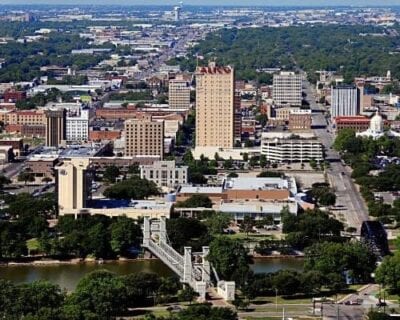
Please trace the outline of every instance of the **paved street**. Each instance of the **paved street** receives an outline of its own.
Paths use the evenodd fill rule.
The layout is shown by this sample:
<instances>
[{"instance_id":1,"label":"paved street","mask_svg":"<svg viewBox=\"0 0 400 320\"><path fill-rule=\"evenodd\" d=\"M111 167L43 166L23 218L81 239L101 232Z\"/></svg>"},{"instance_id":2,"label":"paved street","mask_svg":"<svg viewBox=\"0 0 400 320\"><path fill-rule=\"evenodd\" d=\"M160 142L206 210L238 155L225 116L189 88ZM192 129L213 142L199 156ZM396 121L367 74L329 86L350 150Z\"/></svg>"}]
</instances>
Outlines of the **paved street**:
<instances>
[{"instance_id":1,"label":"paved street","mask_svg":"<svg viewBox=\"0 0 400 320\"><path fill-rule=\"evenodd\" d=\"M312 118L313 118L314 133L318 136L326 151L326 158L332 160L330 167L327 171L327 176L329 181L334 189L337 196L337 206L340 206L341 210L336 212L339 214L342 213L346 221L347 225L359 229L363 221L368 220L367 208L361 196L356 188L350 176L349 168L343 165L340 160L340 156L332 147L334 140L334 135L330 123L327 123L324 112L324 107L315 102L315 94L311 85L306 80L304 90L307 95L307 99L313 112Z\"/></svg>"}]
</instances>

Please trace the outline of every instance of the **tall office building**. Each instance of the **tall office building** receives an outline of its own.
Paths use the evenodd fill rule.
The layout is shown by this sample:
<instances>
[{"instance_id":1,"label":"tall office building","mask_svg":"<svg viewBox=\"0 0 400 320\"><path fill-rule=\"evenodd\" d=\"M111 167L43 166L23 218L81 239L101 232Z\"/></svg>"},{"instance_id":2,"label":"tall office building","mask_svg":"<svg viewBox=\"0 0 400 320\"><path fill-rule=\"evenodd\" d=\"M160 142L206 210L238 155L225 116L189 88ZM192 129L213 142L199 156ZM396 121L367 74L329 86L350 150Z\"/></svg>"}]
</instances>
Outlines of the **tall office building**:
<instances>
[{"instance_id":1,"label":"tall office building","mask_svg":"<svg viewBox=\"0 0 400 320\"><path fill-rule=\"evenodd\" d=\"M126 140L125 149L125 156L129 156L133 157L138 156L159 156L161 160L163 159L164 149L164 121L154 121L151 116L144 116L136 119L129 119L125 121L125 136Z\"/></svg>"},{"instance_id":2,"label":"tall office building","mask_svg":"<svg viewBox=\"0 0 400 320\"><path fill-rule=\"evenodd\" d=\"M235 128L235 91L234 70L231 66L222 67L218 66L214 63L210 63L207 67L198 67L196 71L196 147L210 147L233 148L234 144Z\"/></svg>"},{"instance_id":3,"label":"tall office building","mask_svg":"<svg viewBox=\"0 0 400 320\"><path fill-rule=\"evenodd\" d=\"M57 147L66 139L66 109L49 109L45 111L46 119L46 146Z\"/></svg>"},{"instance_id":4,"label":"tall office building","mask_svg":"<svg viewBox=\"0 0 400 320\"><path fill-rule=\"evenodd\" d=\"M60 215L77 212L82 209L88 207L87 203L90 198L91 178L91 174L89 169L90 163L90 158L72 158L70 159L64 159L60 165L56 167L57 173L57 187L58 207Z\"/></svg>"},{"instance_id":5,"label":"tall office building","mask_svg":"<svg viewBox=\"0 0 400 320\"><path fill-rule=\"evenodd\" d=\"M285 106L302 106L302 83L303 79L302 75L291 72L282 72L279 74L275 74L273 77L273 98L275 105L282 107Z\"/></svg>"},{"instance_id":6,"label":"tall office building","mask_svg":"<svg viewBox=\"0 0 400 320\"><path fill-rule=\"evenodd\" d=\"M173 79L169 81L169 106L172 108L189 108L190 106L190 85L188 81L184 80L182 76L179 76L175 79Z\"/></svg>"},{"instance_id":7,"label":"tall office building","mask_svg":"<svg viewBox=\"0 0 400 320\"><path fill-rule=\"evenodd\" d=\"M359 114L360 110L360 92L358 88L354 85L338 85L331 88L331 116L332 118L340 116L353 116Z\"/></svg>"}]
</instances>

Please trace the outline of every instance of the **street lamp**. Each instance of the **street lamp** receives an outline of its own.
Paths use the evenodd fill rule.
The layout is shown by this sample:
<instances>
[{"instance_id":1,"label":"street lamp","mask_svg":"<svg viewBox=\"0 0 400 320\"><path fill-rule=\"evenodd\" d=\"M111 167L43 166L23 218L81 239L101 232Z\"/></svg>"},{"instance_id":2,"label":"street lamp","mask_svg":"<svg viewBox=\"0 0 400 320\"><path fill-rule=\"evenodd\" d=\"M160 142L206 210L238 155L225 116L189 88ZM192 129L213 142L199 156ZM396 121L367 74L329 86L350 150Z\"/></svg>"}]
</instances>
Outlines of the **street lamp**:
<instances>
[{"instance_id":1,"label":"street lamp","mask_svg":"<svg viewBox=\"0 0 400 320\"><path fill-rule=\"evenodd\" d=\"M276 311L278 308L278 290L279 289L275 288L276 298L275 296L276 300L275 298Z\"/></svg>"}]
</instances>

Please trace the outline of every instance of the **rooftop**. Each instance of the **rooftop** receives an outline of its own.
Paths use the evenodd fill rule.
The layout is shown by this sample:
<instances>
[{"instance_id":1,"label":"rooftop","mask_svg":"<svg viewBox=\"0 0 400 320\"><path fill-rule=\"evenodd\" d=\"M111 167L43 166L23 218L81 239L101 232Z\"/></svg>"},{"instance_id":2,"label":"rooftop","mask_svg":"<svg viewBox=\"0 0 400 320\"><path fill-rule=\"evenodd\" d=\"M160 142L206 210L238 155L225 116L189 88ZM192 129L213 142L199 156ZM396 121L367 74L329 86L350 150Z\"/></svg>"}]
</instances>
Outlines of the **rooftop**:
<instances>
[{"instance_id":1,"label":"rooftop","mask_svg":"<svg viewBox=\"0 0 400 320\"><path fill-rule=\"evenodd\" d=\"M90 200L90 208L101 209L126 208L143 209L148 210L167 209L172 207L172 203L155 200L123 200L101 199Z\"/></svg>"}]
</instances>

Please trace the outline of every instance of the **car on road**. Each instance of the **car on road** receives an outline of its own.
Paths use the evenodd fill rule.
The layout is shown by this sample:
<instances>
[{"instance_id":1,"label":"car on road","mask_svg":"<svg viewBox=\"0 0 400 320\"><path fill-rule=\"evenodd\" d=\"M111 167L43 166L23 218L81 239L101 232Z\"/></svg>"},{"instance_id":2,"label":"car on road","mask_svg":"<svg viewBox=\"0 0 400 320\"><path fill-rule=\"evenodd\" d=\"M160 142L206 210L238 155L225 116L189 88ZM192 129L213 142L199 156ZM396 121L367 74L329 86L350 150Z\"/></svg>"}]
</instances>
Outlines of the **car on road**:
<instances>
[{"instance_id":1,"label":"car on road","mask_svg":"<svg viewBox=\"0 0 400 320\"><path fill-rule=\"evenodd\" d=\"M353 300L347 301L343 304L347 305L360 305L362 304L362 300L360 299L356 299L358 300Z\"/></svg>"}]
</instances>

